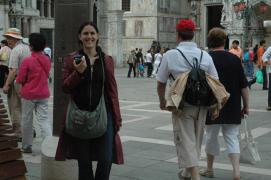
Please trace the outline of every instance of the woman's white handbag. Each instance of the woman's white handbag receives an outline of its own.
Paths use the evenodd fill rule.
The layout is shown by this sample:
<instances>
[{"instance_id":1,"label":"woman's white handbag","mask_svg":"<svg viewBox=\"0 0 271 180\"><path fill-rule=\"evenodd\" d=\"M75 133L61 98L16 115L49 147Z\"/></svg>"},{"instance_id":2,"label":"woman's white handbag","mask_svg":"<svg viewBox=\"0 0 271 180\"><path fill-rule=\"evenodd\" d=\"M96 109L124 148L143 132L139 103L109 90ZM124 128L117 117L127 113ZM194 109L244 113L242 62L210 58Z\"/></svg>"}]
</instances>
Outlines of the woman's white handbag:
<instances>
[{"instance_id":1,"label":"woman's white handbag","mask_svg":"<svg viewBox=\"0 0 271 180\"><path fill-rule=\"evenodd\" d=\"M255 142L250 128L249 129L248 123L246 118L244 118L240 127L240 163L253 164L257 163L255 162L260 162L261 160L258 150L257 146L257 142Z\"/></svg>"}]
</instances>

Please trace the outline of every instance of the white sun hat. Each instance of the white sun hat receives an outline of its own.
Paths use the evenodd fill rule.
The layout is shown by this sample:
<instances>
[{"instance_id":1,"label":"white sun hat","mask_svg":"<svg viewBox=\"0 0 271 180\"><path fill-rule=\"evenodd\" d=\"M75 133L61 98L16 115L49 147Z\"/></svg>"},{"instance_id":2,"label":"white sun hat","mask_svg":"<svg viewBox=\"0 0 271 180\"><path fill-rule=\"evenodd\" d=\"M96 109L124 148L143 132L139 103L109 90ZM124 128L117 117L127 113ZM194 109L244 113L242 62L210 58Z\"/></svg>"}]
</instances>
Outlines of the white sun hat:
<instances>
[{"instance_id":1,"label":"white sun hat","mask_svg":"<svg viewBox=\"0 0 271 180\"><path fill-rule=\"evenodd\" d=\"M24 38L21 36L21 33L19 29L15 28L9 28L3 36L6 37L10 37L21 40Z\"/></svg>"}]
</instances>

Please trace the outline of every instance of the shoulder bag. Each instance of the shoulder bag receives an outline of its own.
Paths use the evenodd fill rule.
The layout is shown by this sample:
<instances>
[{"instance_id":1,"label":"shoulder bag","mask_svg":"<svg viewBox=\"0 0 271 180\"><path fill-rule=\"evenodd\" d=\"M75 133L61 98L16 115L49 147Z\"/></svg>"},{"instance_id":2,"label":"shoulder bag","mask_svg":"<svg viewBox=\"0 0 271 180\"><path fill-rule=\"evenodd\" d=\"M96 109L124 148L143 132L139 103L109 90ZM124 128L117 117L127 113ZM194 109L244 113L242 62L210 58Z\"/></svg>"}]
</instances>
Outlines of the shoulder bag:
<instances>
[{"instance_id":1,"label":"shoulder bag","mask_svg":"<svg viewBox=\"0 0 271 180\"><path fill-rule=\"evenodd\" d=\"M81 139L93 139L101 136L106 132L107 128L107 114L105 102L104 97L104 89L105 75L104 68L103 59L101 59L102 64L103 80L102 94L99 103L94 111L87 111L79 109L71 97L70 99L67 111L65 125L65 132L72 136ZM91 94L91 87L90 89L90 96ZM92 69L91 72L92 73ZM92 74L91 75L92 78Z\"/></svg>"}]
</instances>

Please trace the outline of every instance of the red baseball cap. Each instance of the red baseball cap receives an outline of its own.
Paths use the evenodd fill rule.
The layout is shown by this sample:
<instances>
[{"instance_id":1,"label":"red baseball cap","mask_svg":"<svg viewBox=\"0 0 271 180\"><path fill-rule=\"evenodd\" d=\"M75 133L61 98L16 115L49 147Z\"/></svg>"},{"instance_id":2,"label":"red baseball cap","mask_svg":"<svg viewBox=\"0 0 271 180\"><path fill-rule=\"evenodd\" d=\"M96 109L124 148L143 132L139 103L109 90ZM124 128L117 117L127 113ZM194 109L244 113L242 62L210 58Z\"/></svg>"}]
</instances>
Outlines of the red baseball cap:
<instances>
[{"instance_id":1,"label":"red baseball cap","mask_svg":"<svg viewBox=\"0 0 271 180\"><path fill-rule=\"evenodd\" d=\"M196 27L195 23L191 20L187 19L182 19L184 20L179 20L178 24L176 26L176 30L179 32L194 32Z\"/></svg>"}]
</instances>

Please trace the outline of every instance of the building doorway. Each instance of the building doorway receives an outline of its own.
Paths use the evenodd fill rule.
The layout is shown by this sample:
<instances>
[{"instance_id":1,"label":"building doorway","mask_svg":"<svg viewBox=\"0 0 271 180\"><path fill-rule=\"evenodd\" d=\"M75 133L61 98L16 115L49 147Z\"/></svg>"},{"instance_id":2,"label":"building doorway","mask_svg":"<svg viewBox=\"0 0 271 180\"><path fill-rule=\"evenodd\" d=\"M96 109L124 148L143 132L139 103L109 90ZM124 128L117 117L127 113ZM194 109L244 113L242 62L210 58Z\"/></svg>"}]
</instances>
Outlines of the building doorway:
<instances>
[{"instance_id":1,"label":"building doorway","mask_svg":"<svg viewBox=\"0 0 271 180\"><path fill-rule=\"evenodd\" d=\"M221 26L220 21L221 23L221 19L222 13L223 5L215 5L213 6L207 6L207 31L208 29L207 33L208 35L209 30L215 27L219 27L224 29L225 28ZM229 47L229 39L227 38L225 46L225 49L228 49Z\"/></svg>"}]
</instances>

